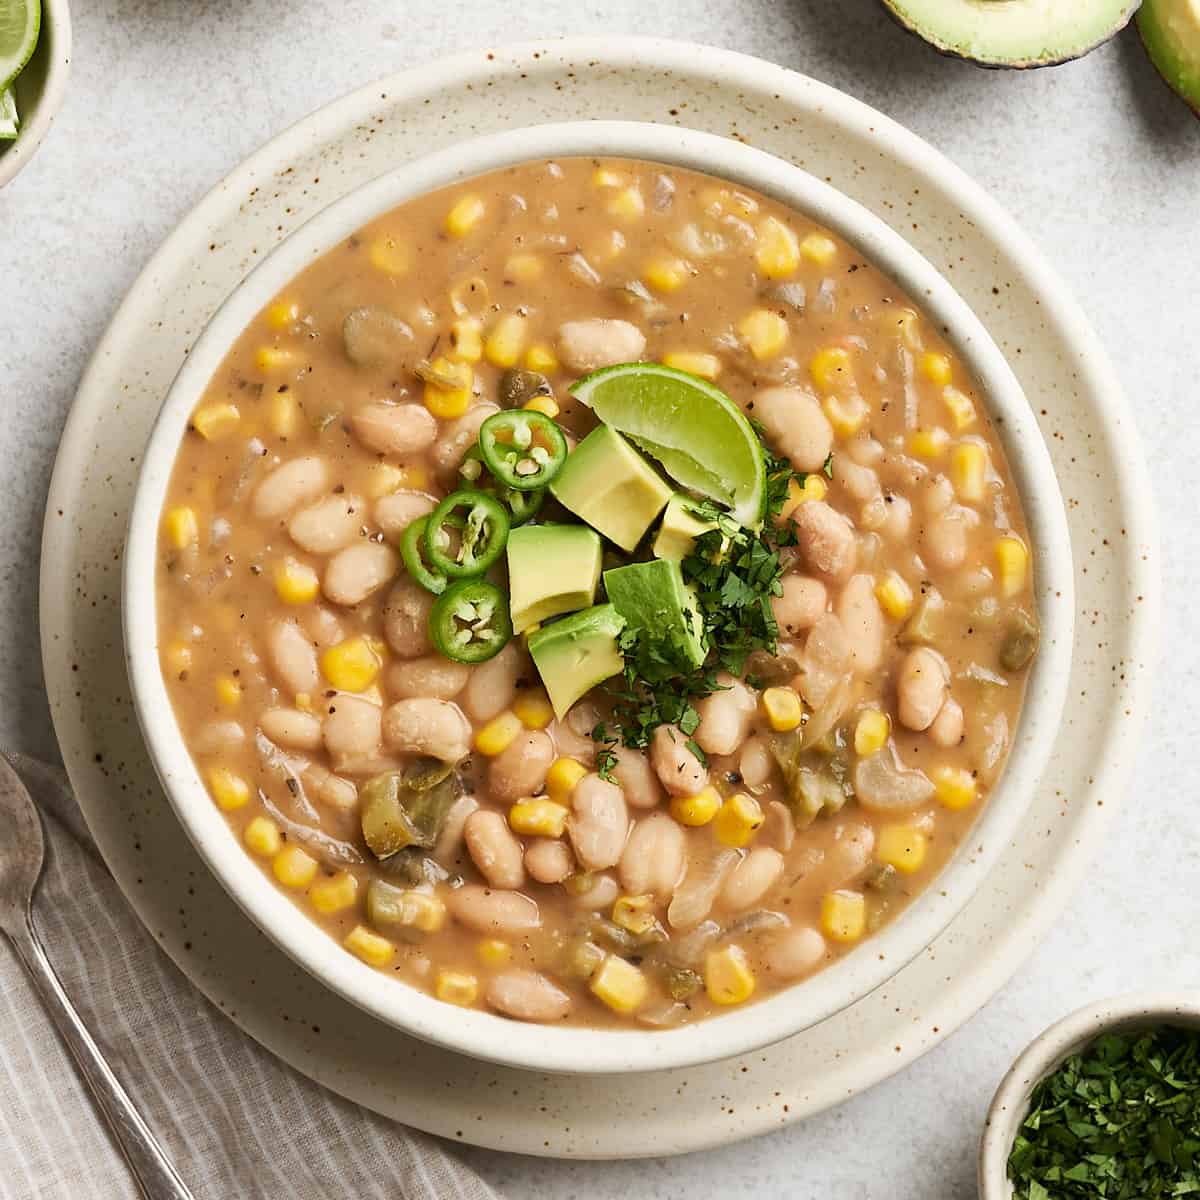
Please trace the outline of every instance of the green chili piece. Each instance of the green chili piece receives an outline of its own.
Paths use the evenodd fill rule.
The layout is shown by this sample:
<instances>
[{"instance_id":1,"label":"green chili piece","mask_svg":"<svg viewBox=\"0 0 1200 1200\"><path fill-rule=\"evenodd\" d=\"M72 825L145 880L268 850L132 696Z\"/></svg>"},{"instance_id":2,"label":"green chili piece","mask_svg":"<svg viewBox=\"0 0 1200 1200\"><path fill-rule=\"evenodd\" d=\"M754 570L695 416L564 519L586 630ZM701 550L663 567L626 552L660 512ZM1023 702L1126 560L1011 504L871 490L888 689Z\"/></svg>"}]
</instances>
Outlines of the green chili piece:
<instances>
[{"instance_id":1,"label":"green chili piece","mask_svg":"<svg viewBox=\"0 0 1200 1200\"><path fill-rule=\"evenodd\" d=\"M404 530L400 543L400 549L403 562L409 573L422 587L434 594L441 594L446 588L448 581L445 573L432 569L425 563L423 553L425 532L429 521L429 516L423 516L411 522Z\"/></svg>"},{"instance_id":2,"label":"green chili piece","mask_svg":"<svg viewBox=\"0 0 1200 1200\"><path fill-rule=\"evenodd\" d=\"M520 409L495 413L480 427L479 442L484 464L500 484L521 491L533 491L547 486L560 471L567 457L567 442L562 430L546 415L535 410Z\"/></svg>"},{"instance_id":3,"label":"green chili piece","mask_svg":"<svg viewBox=\"0 0 1200 1200\"><path fill-rule=\"evenodd\" d=\"M497 561L504 549L511 524L506 510L496 498L485 492L463 489L452 493L441 502L429 518L424 533L425 552L430 566L451 578L469 578L481 575Z\"/></svg>"},{"instance_id":4,"label":"green chili piece","mask_svg":"<svg viewBox=\"0 0 1200 1200\"><path fill-rule=\"evenodd\" d=\"M507 598L500 589L486 580L472 579L455 583L435 601L429 617L430 638L437 651L451 660L471 664L485 661L495 656L512 638L512 627Z\"/></svg>"},{"instance_id":5,"label":"green chili piece","mask_svg":"<svg viewBox=\"0 0 1200 1200\"><path fill-rule=\"evenodd\" d=\"M510 514L510 525L514 527L524 524L535 516L541 508L547 491L543 488L533 491L521 491L498 484L483 462L480 447L477 443L468 450L459 469L463 489L482 491L494 496L507 506Z\"/></svg>"}]
</instances>

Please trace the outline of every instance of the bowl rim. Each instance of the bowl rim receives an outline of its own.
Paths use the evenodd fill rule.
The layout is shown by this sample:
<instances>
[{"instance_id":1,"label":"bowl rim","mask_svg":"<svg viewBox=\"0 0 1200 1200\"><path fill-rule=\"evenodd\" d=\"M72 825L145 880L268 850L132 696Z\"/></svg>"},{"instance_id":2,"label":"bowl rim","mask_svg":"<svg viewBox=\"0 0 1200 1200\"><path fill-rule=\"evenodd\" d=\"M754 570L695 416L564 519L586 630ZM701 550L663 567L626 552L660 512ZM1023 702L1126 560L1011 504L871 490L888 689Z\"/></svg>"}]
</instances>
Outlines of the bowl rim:
<instances>
[{"instance_id":1,"label":"bowl rim","mask_svg":"<svg viewBox=\"0 0 1200 1200\"><path fill-rule=\"evenodd\" d=\"M43 90L29 123L23 122L18 136L0 156L0 189L12 181L28 163L44 140L63 103L70 70L73 36L68 0L42 0L42 17L38 43L31 61L44 51L49 57Z\"/></svg>"},{"instance_id":2,"label":"bowl rim","mask_svg":"<svg viewBox=\"0 0 1200 1200\"><path fill-rule=\"evenodd\" d=\"M1007 1177L1007 1160L1017 1131L1025 1116L1033 1088L1068 1057L1108 1032L1172 1024L1200 1028L1200 993L1172 989L1128 992L1084 1005L1044 1029L1022 1051L1001 1080L990 1102L980 1140L978 1163L978 1193L981 1200L1012 1200L1012 1186Z\"/></svg>"},{"instance_id":3,"label":"bowl rim","mask_svg":"<svg viewBox=\"0 0 1200 1200\"><path fill-rule=\"evenodd\" d=\"M319 212L275 248L224 301L193 346L162 406L143 457L127 535L122 594L125 653L136 713L158 775L182 824L208 866L254 922L311 975L385 1023L458 1052L519 1068L587 1074L663 1070L706 1063L761 1048L819 1022L869 994L925 949L965 904L1010 840L1048 757L1065 700L1072 650L1074 615L1072 562L1065 510L1050 458L1031 408L1004 357L964 301L928 261L871 211L790 163L739 142L690 129L639 122L580 121L515 128L474 138L403 163ZM985 396L1022 500L1035 553L1042 648L1027 685L1025 705L1003 777L965 840L931 886L894 922L819 974L752 1006L669 1031L619 1031L522 1025L486 1012L454 1008L358 962L274 886L245 852L204 788L173 717L158 659L154 576L159 516L176 454L190 413L219 362L255 313L288 281L365 222L405 200L505 166L547 158L597 155L635 158L697 170L762 191L836 231L907 292L948 334Z\"/></svg>"}]
</instances>

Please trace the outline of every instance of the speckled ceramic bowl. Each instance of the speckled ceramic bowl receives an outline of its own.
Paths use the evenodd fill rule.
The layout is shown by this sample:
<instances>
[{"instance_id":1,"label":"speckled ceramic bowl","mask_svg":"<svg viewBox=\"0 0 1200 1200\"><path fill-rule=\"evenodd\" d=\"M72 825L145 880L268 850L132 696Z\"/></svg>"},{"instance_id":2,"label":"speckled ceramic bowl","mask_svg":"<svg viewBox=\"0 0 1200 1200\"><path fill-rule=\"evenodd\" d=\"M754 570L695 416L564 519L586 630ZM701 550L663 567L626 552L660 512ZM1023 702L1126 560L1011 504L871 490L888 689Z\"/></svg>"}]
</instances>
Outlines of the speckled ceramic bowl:
<instances>
[{"instance_id":1,"label":"speckled ceramic bowl","mask_svg":"<svg viewBox=\"0 0 1200 1200\"><path fill-rule=\"evenodd\" d=\"M1017 380L983 326L944 278L898 234L851 199L792 165L735 141L676 127L620 122L581 122L520 128L466 142L406 164L339 200L282 243L227 300L197 341L164 403L142 464L126 546L123 603L126 654L135 705L152 758L178 816L211 870L253 920L300 964L325 984L385 1022L449 1049L513 1066L557 1072L608 1073L675 1068L716 1060L776 1042L842 1010L875 989L923 950L964 906L1012 836L1036 786L1054 742L1070 669L1074 609L1070 545L1064 507L1044 441ZM1024 503L1038 568L1037 597L1043 637L1007 769L967 841L931 886L899 919L814 978L762 1002L692 1026L664 1031L617 1031L522 1025L485 1012L451 1007L369 968L343 950L276 889L241 847L208 795L176 725L160 670L156 641L155 578L158 523L173 463L191 411L232 343L267 300L310 263L367 221L411 197L513 163L573 155L627 156L686 167L725 178L770 195L837 231L900 284L947 333L987 397Z\"/></svg>"},{"instance_id":2,"label":"speckled ceramic bowl","mask_svg":"<svg viewBox=\"0 0 1200 1200\"><path fill-rule=\"evenodd\" d=\"M1027 1114L1034 1087L1072 1054L1081 1050L1104 1033L1145 1029L1166 1024L1200 1029L1200 992L1138 992L1111 998L1081 1008L1042 1032L1020 1055L1001 1082L990 1105L981 1140L978 1173L979 1200L1011 1200L1013 1189L1007 1177L1007 1161L1018 1129Z\"/></svg>"},{"instance_id":3,"label":"speckled ceramic bowl","mask_svg":"<svg viewBox=\"0 0 1200 1200\"><path fill-rule=\"evenodd\" d=\"M17 77L15 89L21 124L18 137L10 142L0 142L0 188L12 180L33 156L45 137L64 100L72 49L72 26L68 0L42 0L41 29L37 46L29 62Z\"/></svg>"}]
</instances>

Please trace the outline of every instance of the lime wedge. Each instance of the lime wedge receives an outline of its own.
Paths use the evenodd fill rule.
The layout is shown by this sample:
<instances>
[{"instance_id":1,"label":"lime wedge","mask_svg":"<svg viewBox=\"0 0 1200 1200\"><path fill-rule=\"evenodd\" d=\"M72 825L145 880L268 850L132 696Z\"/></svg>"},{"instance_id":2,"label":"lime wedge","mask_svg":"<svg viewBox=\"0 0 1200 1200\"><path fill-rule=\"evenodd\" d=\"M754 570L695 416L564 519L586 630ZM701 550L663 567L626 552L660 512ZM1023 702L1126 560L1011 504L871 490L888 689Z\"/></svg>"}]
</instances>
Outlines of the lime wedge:
<instances>
[{"instance_id":1,"label":"lime wedge","mask_svg":"<svg viewBox=\"0 0 1200 1200\"><path fill-rule=\"evenodd\" d=\"M0 90L0 141L6 141L15 139L19 131L19 118L15 100L15 95L11 89Z\"/></svg>"},{"instance_id":2,"label":"lime wedge","mask_svg":"<svg viewBox=\"0 0 1200 1200\"><path fill-rule=\"evenodd\" d=\"M735 519L748 528L761 525L765 496L765 463L763 449L747 417L728 396L708 381L678 370L652 363L629 363L601 369L576 382L568 391L593 411L600 420L633 440L643 451L655 458L676 482L728 508Z\"/></svg>"},{"instance_id":3,"label":"lime wedge","mask_svg":"<svg viewBox=\"0 0 1200 1200\"><path fill-rule=\"evenodd\" d=\"M32 55L37 43L40 26L41 10L40 0L0 0L0 91L6 90Z\"/></svg>"}]
</instances>

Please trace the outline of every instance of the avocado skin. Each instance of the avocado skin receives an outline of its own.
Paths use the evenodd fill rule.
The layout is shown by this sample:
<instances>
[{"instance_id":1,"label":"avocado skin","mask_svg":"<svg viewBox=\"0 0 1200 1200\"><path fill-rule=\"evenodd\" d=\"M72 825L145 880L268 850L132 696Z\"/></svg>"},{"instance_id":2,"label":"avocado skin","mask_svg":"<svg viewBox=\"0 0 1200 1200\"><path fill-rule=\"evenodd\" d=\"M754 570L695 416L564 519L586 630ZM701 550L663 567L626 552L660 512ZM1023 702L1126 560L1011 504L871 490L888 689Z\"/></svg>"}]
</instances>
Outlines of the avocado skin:
<instances>
[{"instance_id":1,"label":"avocado skin","mask_svg":"<svg viewBox=\"0 0 1200 1200\"><path fill-rule=\"evenodd\" d=\"M1164 26L1163 11L1171 7L1171 0L1144 0L1135 20L1141 42L1153 66L1163 80L1184 102L1196 117L1200 119L1200 32L1190 49L1191 62L1181 62L1176 48L1171 43Z\"/></svg>"},{"instance_id":2,"label":"avocado skin","mask_svg":"<svg viewBox=\"0 0 1200 1200\"><path fill-rule=\"evenodd\" d=\"M1062 65L1080 59L1110 40L1132 20L1138 8L1138 3L1132 3L1106 34L1090 45L1076 51L1039 59L1020 59L1008 61L988 60L973 57L960 49L938 42L933 35L907 19L890 0L880 0L881 4L890 17L904 30L919 39L945 57L973 63L977 66L993 70L1025 70Z\"/></svg>"}]
</instances>

